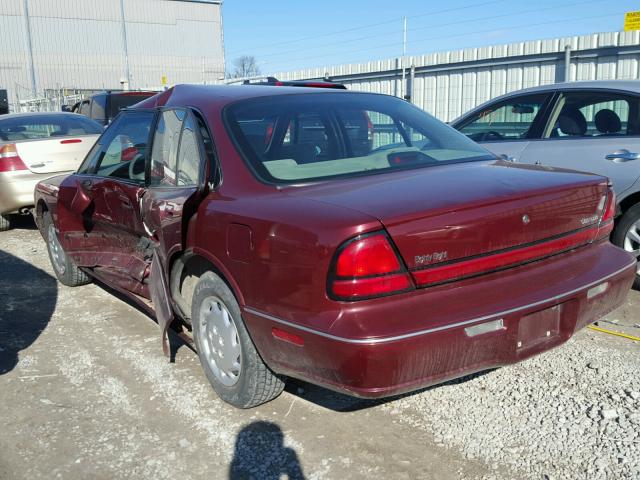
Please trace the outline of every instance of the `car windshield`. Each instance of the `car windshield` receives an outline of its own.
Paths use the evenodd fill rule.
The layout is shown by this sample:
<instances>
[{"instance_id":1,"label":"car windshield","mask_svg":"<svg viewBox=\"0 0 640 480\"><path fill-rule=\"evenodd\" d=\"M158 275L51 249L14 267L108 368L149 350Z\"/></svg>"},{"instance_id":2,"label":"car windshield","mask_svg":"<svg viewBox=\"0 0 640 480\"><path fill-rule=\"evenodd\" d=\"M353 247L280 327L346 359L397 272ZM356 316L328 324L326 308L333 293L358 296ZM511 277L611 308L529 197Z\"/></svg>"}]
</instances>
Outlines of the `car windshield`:
<instances>
[{"instance_id":1,"label":"car windshield","mask_svg":"<svg viewBox=\"0 0 640 480\"><path fill-rule=\"evenodd\" d=\"M48 115L44 114L42 115L26 115L0 119L0 140L5 141L14 141L36 139L40 139L52 137L76 136L102 133L103 127L94 121L82 116L73 114L60 114Z\"/></svg>"},{"instance_id":2,"label":"car windshield","mask_svg":"<svg viewBox=\"0 0 640 480\"><path fill-rule=\"evenodd\" d=\"M247 161L259 178L270 183L300 183L336 177L346 177L372 174L401 169L426 167L444 164L494 159L493 155L464 136L423 111L406 102L390 96L354 93L319 93L268 97L241 101L226 108L225 116L230 133Z\"/></svg>"}]
</instances>

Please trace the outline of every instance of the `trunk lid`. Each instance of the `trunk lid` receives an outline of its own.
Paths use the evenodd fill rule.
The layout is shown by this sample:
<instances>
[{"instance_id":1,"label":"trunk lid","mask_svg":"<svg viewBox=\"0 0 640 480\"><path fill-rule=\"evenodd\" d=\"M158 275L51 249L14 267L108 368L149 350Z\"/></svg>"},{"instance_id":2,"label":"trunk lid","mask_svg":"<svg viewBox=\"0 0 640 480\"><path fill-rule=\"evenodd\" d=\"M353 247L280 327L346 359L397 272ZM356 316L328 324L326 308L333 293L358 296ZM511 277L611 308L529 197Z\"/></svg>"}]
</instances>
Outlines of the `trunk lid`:
<instances>
[{"instance_id":1,"label":"trunk lid","mask_svg":"<svg viewBox=\"0 0 640 480\"><path fill-rule=\"evenodd\" d=\"M55 137L43 139L20 141L14 142L16 146L18 154L23 162L32 173L43 174L63 172L76 170L100 135L82 135L84 136L62 137Z\"/></svg>"},{"instance_id":2,"label":"trunk lid","mask_svg":"<svg viewBox=\"0 0 640 480\"><path fill-rule=\"evenodd\" d=\"M409 269L421 269L447 262L484 255L557 238L598 223L603 204L602 199L607 191L607 178L589 174L498 161L494 162L477 162L428 168L363 177L291 189L287 193L298 195L360 211L379 219L389 233Z\"/></svg>"}]
</instances>

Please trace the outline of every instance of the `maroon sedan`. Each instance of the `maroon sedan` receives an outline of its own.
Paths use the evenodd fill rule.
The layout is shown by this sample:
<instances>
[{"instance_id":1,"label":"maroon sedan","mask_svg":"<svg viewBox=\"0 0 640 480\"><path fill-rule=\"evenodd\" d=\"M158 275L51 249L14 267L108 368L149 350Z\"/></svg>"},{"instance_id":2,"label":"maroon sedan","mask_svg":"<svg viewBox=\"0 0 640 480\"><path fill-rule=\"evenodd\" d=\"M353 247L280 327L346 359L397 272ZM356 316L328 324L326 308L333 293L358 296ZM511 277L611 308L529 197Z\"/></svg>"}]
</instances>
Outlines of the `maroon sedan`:
<instances>
[{"instance_id":1,"label":"maroon sedan","mask_svg":"<svg viewBox=\"0 0 640 480\"><path fill-rule=\"evenodd\" d=\"M315 88L256 86L176 86L120 114L104 133L75 174L41 182L36 189L37 221L48 246L55 273L64 285L81 285L94 277L153 311L160 324L164 349L169 326L193 340L208 378L221 398L237 407L250 407L272 399L282 391L285 377L294 377L362 397L380 397L409 391L474 372L519 361L565 342L572 334L623 303L635 276L635 259L607 241L613 225L615 200L605 177L505 162L409 103L388 96Z\"/></svg>"}]
</instances>

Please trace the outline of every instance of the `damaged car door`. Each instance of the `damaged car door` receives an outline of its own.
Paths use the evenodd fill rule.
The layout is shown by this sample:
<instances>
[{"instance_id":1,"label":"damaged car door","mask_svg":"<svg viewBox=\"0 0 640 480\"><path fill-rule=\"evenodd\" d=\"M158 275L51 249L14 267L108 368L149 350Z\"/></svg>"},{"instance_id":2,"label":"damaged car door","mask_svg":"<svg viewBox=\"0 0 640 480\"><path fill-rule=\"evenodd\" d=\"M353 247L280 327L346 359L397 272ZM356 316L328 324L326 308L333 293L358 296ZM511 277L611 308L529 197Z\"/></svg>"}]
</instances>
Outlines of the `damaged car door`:
<instances>
[{"instance_id":1,"label":"damaged car door","mask_svg":"<svg viewBox=\"0 0 640 480\"><path fill-rule=\"evenodd\" d=\"M150 160L148 188L142 201L143 215L145 223L159 247L158 252L164 266L173 254L184 249L188 221L196 211L206 187L205 176L208 163L203 160L209 157L205 143L210 146L210 139L203 122L190 110L178 108L171 108L160 111L156 126Z\"/></svg>"},{"instance_id":2,"label":"damaged car door","mask_svg":"<svg viewBox=\"0 0 640 480\"><path fill-rule=\"evenodd\" d=\"M148 272L150 261L149 235L139 208L146 189L145 175L150 134L155 115L154 111L130 111L122 114L102 136L77 173L64 180L61 185L59 195L58 221L63 246L79 267L91 268L96 275L104 278L110 283L148 298L148 293L143 281Z\"/></svg>"}]
</instances>

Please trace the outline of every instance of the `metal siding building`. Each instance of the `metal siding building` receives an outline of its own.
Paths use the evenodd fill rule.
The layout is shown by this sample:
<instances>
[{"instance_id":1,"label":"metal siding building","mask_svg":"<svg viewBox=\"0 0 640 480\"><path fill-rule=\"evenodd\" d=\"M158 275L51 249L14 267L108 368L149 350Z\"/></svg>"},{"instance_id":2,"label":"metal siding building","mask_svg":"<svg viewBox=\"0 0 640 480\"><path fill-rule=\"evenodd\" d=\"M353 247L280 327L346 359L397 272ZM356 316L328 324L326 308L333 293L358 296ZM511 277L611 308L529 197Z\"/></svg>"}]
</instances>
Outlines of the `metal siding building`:
<instances>
[{"instance_id":1,"label":"metal siding building","mask_svg":"<svg viewBox=\"0 0 640 480\"><path fill-rule=\"evenodd\" d=\"M499 95L523 88L565 81L565 45L570 47L571 62L568 79L572 81L603 79L640 79L640 31L626 32L613 32L483 47L408 57L405 63L405 83L403 88L400 58L318 68L274 74L281 80L317 79L325 77L346 84L349 89L389 94L399 96L409 95L412 102L444 121L450 121L474 107Z\"/></svg>"},{"instance_id":2,"label":"metal siding building","mask_svg":"<svg viewBox=\"0 0 640 480\"><path fill-rule=\"evenodd\" d=\"M0 7L0 88L8 89L10 102L15 103L17 98L26 99L41 96L47 89L95 89L122 88L122 81L128 78L130 89L160 88L165 75L168 84L213 82L224 75L223 37L220 0L1 0Z\"/></svg>"}]
</instances>

